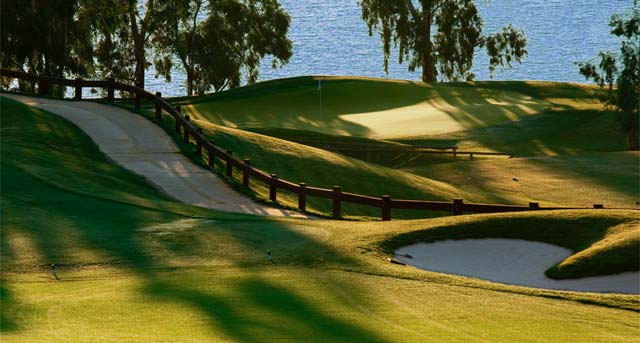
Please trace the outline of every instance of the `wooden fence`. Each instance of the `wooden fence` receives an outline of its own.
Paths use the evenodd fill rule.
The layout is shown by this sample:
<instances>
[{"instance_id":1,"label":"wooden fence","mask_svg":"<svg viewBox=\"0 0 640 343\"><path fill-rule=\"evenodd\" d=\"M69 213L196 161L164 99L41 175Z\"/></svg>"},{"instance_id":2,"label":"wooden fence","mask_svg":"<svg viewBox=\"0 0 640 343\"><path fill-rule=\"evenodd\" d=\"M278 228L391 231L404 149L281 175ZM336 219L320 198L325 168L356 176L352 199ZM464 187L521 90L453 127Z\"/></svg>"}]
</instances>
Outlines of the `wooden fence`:
<instances>
[{"instance_id":1,"label":"wooden fence","mask_svg":"<svg viewBox=\"0 0 640 343\"><path fill-rule=\"evenodd\" d=\"M474 155L479 156L501 156L511 158L516 156L512 154L493 152L465 151L460 150L456 147L435 148L431 147L412 147L392 149L393 148L375 148L371 149L365 148L362 149L358 148L333 147L329 150L340 153L364 152L369 153L409 153L422 154L451 155L455 160L458 155L468 155L470 160L474 160Z\"/></svg>"},{"instance_id":2,"label":"wooden fence","mask_svg":"<svg viewBox=\"0 0 640 343\"><path fill-rule=\"evenodd\" d=\"M208 162L209 167L213 168L216 158L224 162L226 177L232 177L234 168L242 172L242 183L245 187L249 187L249 182L252 178L260 181L269 186L269 197L271 201L276 202L279 188L298 195L298 209L305 212L308 197L315 197L329 199L332 204L332 218L342 218L342 203L345 202L380 208L381 218L384 222L392 219L391 209L402 209L428 211L447 211L455 215L461 215L468 212L475 213L491 213L535 210L586 209L586 207L540 207L538 203L533 202L525 206L490 204L466 203L461 199L454 199L450 202L393 199L388 194L377 197L368 196L347 192L343 192L340 186L335 186L331 189L327 189L308 186L304 183L295 183L280 178L275 174L271 174L253 167L249 158L240 160L233 156L231 151L225 151L212 144L203 134L202 129L195 127L190 121L189 116L182 116L179 106L175 107L161 97L160 91L153 94L139 87L116 82L112 79L101 81L90 81L79 79L74 80L33 75L4 69L0 69L0 77L14 78L32 82L37 85L37 94L47 94L52 84L75 88L74 99L82 100L82 88L105 88L107 92L106 101L114 101L115 89L134 94L133 102L136 109L140 109L142 100L147 100L155 104L155 120L162 120L163 110L175 120L175 130L188 142L193 139L198 154ZM604 208L603 204L594 204L592 208Z\"/></svg>"}]
</instances>

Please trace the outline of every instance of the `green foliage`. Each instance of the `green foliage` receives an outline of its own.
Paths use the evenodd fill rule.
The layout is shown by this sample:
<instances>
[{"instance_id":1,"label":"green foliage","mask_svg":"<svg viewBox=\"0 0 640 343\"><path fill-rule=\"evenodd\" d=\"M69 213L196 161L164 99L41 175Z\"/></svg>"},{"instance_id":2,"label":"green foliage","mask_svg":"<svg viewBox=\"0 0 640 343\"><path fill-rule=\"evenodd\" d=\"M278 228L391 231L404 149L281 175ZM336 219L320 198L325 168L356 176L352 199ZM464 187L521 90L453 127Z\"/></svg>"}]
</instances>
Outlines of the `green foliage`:
<instances>
[{"instance_id":1,"label":"green foliage","mask_svg":"<svg viewBox=\"0 0 640 343\"><path fill-rule=\"evenodd\" d=\"M487 50L489 58L489 66L490 76L493 76L497 66L501 69L512 67L512 60L520 63L527 54L526 47L526 39L523 32L515 29L512 25L509 25L501 31L483 38L480 44L485 46Z\"/></svg>"},{"instance_id":2,"label":"green foliage","mask_svg":"<svg viewBox=\"0 0 640 343\"><path fill-rule=\"evenodd\" d=\"M168 23L175 22L180 12L176 11L177 1L161 1L119 0L115 1L97 0L83 0L83 5L77 15L90 21L93 29L96 55L96 61L98 62L97 77L102 78L109 76L121 81L128 83L134 82L144 86L145 78L145 70L151 65L147 60L147 53L151 46L152 39L162 31Z\"/></svg>"},{"instance_id":3,"label":"green foliage","mask_svg":"<svg viewBox=\"0 0 640 343\"><path fill-rule=\"evenodd\" d=\"M578 62L579 72L587 79L593 79L601 88L608 85L608 92L603 100L608 104L617 107L620 111L620 121L621 127L625 132L628 147L633 150L640 149L640 139L638 133L640 122L639 118L640 96L640 7L636 6L622 14L614 14L610 20L611 34L623 38L619 56L611 52L600 51L593 61ZM617 86L614 91L614 84Z\"/></svg>"},{"instance_id":4,"label":"green foliage","mask_svg":"<svg viewBox=\"0 0 640 343\"><path fill-rule=\"evenodd\" d=\"M364 0L360 3L362 7L362 16L368 27L370 35L379 28L383 44L384 68L387 72L392 43L399 48L399 63L409 59L408 70L415 71L417 67L422 67L422 80L426 82L436 81L438 69L443 80L472 80L475 76L470 72L473 62L475 49L485 47L489 56L490 72L493 77L496 67L510 67L512 61L520 62L527 55L525 34L509 25L496 34L482 35L482 20L478 12L475 1L469 0L457 0L419 1L419 8L410 0ZM438 28L434 36L431 32L433 26Z\"/></svg>"},{"instance_id":5,"label":"green foliage","mask_svg":"<svg viewBox=\"0 0 640 343\"><path fill-rule=\"evenodd\" d=\"M277 67L287 63L292 54L292 43L287 37L290 19L277 0L248 1L244 0L222 1L210 1L206 8L207 18L199 23L198 16L207 4L199 0L190 1L178 8L179 20L166 28L154 41L156 48L161 52L156 63L156 72L168 78L172 67L170 60L174 55L180 60L182 68L186 71L187 77L186 83L188 96L194 92L202 94L212 89L216 91L239 86L244 73L249 84L254 83L257 79L261 60L268 55L273 56L272 67Z\"/></svg>"},{"instance_id":6,"label":"green foliage","mask_svg":"<svg viewBox=\"0 0 640 343\"><path fill-rule=\"evenodd\" d=\"M0 10L2 17L0 24L0 62L3 68L8 68L25 72L62 77L66 74L86 75L91 69L91 51L86 47L91 45L91 40L85 29L83 21L75 15L79 5L79 1L47 1L8 0L0 2ZM24 90L32 85L20 83L20 88ZM8 85L8 80L4 80L4 86Z\"/></svg>"}]
</instances>

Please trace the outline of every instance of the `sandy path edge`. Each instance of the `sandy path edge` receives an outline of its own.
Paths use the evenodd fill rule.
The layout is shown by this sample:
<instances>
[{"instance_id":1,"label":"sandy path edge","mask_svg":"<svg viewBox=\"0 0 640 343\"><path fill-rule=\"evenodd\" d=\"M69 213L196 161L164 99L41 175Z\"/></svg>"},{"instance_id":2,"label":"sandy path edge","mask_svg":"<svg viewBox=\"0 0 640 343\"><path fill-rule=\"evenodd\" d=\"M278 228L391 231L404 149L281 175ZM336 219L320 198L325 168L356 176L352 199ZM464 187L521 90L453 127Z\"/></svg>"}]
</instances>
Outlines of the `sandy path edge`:
<instances>
[{"instance_id":1,"label":"sandy path edge","mask_svg":"<svg viewBox=\"0 0 640 343\"><path fill-rule=\"evenodd\" d=\"M445 240L428 243L419 243L403 247L395 251L396 258L402 262L424 270L474 277L486 280L508 284L539 288L586 292L640 294L640 272L628 272L611 275L559 280L549 278L544 275L545 270L572 255L571 251L565 248L546 243L514 239L486 238L481 239ZM403 257L408 253L412 258Z\"/></svg>"},{"instance_id":2,"label":"sandy path edge","mask_svg":"<svg viewBox=\"0 0 640 343\"><path fill-rule=\"evenodd\" d=\"M183 155L170 136L154 123L139 115L118 107L101 104L95 102L59 100L2 93L0 96L15 100L30 106L38 108L60 116L72 122L88 135L108 157L125 168L144 177L166 194L183 203L224 211L257 215L304 218L311 218L299 212L269 207L255 202L233 189L215 174L193 163Z\"/></svg>"}]
</instances>

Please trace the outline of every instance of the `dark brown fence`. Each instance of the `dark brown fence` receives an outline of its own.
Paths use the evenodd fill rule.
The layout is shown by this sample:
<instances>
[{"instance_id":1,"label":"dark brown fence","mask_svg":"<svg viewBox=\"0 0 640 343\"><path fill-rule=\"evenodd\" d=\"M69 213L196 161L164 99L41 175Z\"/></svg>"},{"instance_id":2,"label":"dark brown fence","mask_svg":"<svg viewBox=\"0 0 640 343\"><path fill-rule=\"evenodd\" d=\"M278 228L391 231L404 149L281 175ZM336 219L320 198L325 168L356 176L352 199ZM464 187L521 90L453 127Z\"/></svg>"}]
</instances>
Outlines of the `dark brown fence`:
<instances>
[{"instance_id":1,"label":"dark brown fence","mask_svg":"<svg viewBox=\"0 0 640 343\"><path fill-rule=\"evenodd\" d=\"M251 177L269 186L269 197L271 201L276 202L279 188L298 195L298 207L301 211L305 211L308 196L329 199L332 203L332 217L337 218L342 218L342 201L381 209L381 219L385 221L391 220L391 209L402 209L428 211L447 211L455 215L461 215L468 212L475 213L491 213L535 210L586 209L586 207L540 207L538 203L531 203L527 206L491 204L464 203L463 199L454 199L450 202L393 199L388 195L374 197L351 193L343 192L340 186L335 186L331 189L310 187L303 183L294 183L280 178L275 174L271 174L253 167L249 159L239 160L234 157L231 151L224 151L213 144L203 135L202 130L194 126L190 121L189 117L181 114L179 107L175 107L161 97L159 92L153 94L140 87L123 84L110 79L105 81L89 81L78 79L73 80L33 75L4 69L0 69L0 77L15 78L32 82L37 85L37 94L48 94L51 85L60 85L75 88L75 99L82 100L82 88L86 87L95 88L102 88L107 90L106 101L114 101L115 89L134 94L134 108L140 109L142 99L148 100L155 105L155 118L161 121L163 110L172 116L175 122L175 129L188 143L192 139L195 143L197 151L207 162L212 169L216 158L224 162L226 176L232 177L234 168L242 173L242 184L248 188ZM603 204L594 204L593 208L604 208Z\"/></svg>"},{"instance_id":2,"label":"dark brown fence","mask_svg":"<svg viewBox=\"0 0 640 343\"><path fill-rule=\"evenodd\" d=\"M408 153L423 154L450 155L455 159L459 155L463 155L468 156L470 160L474 160L474 156L501 156L511 158L515 157L515 155L511 154L496 152L463 151L457 149L459 147L436 147L416 146L414 147L407 147L392 149L394 148L375 148L371 149L367 148L345 147L331 147L329 150L340 153L364 152L369 153Z\"/></svg>"}]
</instances>

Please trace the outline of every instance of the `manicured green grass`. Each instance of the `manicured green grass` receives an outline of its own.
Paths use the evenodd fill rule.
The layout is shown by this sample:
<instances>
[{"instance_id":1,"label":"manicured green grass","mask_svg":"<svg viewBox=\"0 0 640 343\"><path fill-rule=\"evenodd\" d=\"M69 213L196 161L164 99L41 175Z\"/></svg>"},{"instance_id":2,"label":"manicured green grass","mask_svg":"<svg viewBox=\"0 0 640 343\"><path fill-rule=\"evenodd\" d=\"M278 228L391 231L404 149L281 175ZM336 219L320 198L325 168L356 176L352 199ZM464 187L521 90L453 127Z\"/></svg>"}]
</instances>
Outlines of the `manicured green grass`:
<instances>
[{"instance_id":1,"label":"manicured green grass","mask_svg":"<svg viewBox=\"0 0 640 343\"><path fill-rule=\"evenodd\" d=\"M230 127L247 128L283 128L382 139L409 137L486 127L527 117L554 106L550 102L504 88L500 89L484 84L472 88L462 84L436 85L404 81L348 77L299 77L265 82L256 85L205 97L181 99L185 105L185 112L195 118L205 119L213 123ZM587 96L591 89L575 87ZM322 91L317 90L317 80L322 80Z\"/></svg>"},{"instance_id":2,"label":"manicured green grass","mask_svg":"<svg viewBox=\"0 0 640 343\"><path fill-rule=\"evenodd\" d=\"M637 340L640 303L638 296L547 291L491 283L473 279L417 270L388 263L384 249L395 236L412 232L484 223L495 220L506 223L513 216L516 223L573 220L602 223L587 237L597 237L596 232L629 232L619 225L633 222L637 213L608 211L534 213L452 217L418 221L354 222L279 219L227 214L178 204L163 196L142 179L110 163L76 127L54 116L1 98L2 114L1 293L2 299L0 332L3 342L66 342L70 341L185 342L199 341L420 342L435 340L445 342L513 342L556 341L625 342ZM57 263L59 282L48 273L48 263ZM267 249L273 250L275 264L268 264L264 256ZM603 263L596 249L588 258Z\"/></svg>"},{"instance_id":3,"label":"manicured green grass","mask_svg":"<svg viewBox=\"0 0 640 343\"><path fill-rule=\"evenodd\" d=\"M233 151L234 156L241 158L250 157L252 166L277 175L281 178L294 182L305 182L308 186L321 187L330 189L335 185L342 186L342 191L375 196L389 194L398 199L451 200L457 196L472 199L473 195L453 186L408 173L323 150L241 130L214 125L204 121L194 120L195 124L203 129L206 136L212 140L219 147ZM380 217L380 209L344 203L344 214L348 216L363 216ZM331 213L331 200L308 197L309 210L322 213ZM278 196L279 202L288 207L297 207L297 195L281 191ZM269 193L268 186L257 181L250 183L254 194L262 199L267 198ZM401 212L400 216L420 216L424 217L425 213ZM236 181L240 180L241 176L239 172L235 176Z\"/></svg>"},{"instance_id":4,"label":"manicured green grass","mask_svg":"<svg viewBox=\"0 0 640 343\"><path fill-rule=\"evenodd\" d=\"M452 162L452 154L421 154L414 151L413 146L386 140L379 140L362 137L335 135L313 131L273 128L247 128L246 131L252 132L333 152L369 162L397 169L411 165L419 165ZM430 148L439 149L452 147L434 143ZM446 151L452 152L448 148Z\"/></svg>"},{"instance_id":5,"label":"manicured green grass","mask_svg":"<svg viewBox=\"0 0 640 343\"><path fill-rule=\"evenodd\" d=\"M507 159L499 158L471 161L460 161L455 163L425 164L415 167L405 167L405 171L457 186L471 193L485 195L488 201L498 203L526 203L530 201L540 202L541 206L591 206L597 203L604 204L605 207L638 208L640 199L640 153L631 151L606 153L594 152L573 155Z\"/></svg>"},{"instance_id":6,"label":"manicured green grass","mask_svg":"<svg viewBox=\"0 0 640 343\"><path fill-rule=\"evenodd\" d=\"M174 99L185 105L185 112L195 118L207 120L213 124L258 131L268 134L272 129L279 138L277 130L282 129L371 138L394 139L402 143L424 145L457 145L462 149L514 153L519 156L568 154L584 151L614 151L624 149L624 139L620 136L615 114L604 110L597 96L597 87L566 83L522 81L456 83L433 85L406 81L341 77L301 77L270 81L208 96ZM323 79L322 98L322 111L320 107L320 93L317 89L317 79Z\"/></svg>"},{"instance_id":7,"label":"manicured green grass","mask_svg":"<svg viewBox=\"0 0 640 343\"><path fill-rule=\"evenodd\" d=\"M450 133L399 139L400 143L416 145L429 145L434 143L456 145L463 150L471 150L492 151L513 154L520 157L568 155L586 152L607 152L625 150L624 139L620 134L620 130L615 113L598 110L569 109L558 111L549 111L517 121L504 123L490 127Z\"/></svg>"},{"instance_id":8,"label":"manicured green grass","mask_svg":"<svg viewBox=\"0 0 640 343\"><path fill-rule=\"evenodd\" d=\"M624 148L624 137L620 134L615 113L606 111L598 100L595 86L547 82L484 82L429 85L418 83L357 78L324 78L323 94L328 94L328 111L313 110L318 92L314 85L317 78L294 78L266 82L209 96L175 99L186 105L188 113L200 119L197 123L208 128L212 138L226 148L256 160L260 168L294 181L304 181L311 185L328 188L339 184L344 190L374 196L390 193L393 198L450 200L451 195L473 202L520 204L538 202L545 206L591 206L596 202L611 207L636 208L638 200L640 156L636 153L616 153ZM461 117L450 114L449 119L459 123L460 127L447 127L435 116L421 119L420 123L404 121L405 127L389 130L424 130L425 134L414 137L372 134L372 128L380 122L379 112L392 121L406 115L406 106L422 105L419 111L430 113L443 104L474 115ZM420 156L410 153L372 153L379 148L403 148L407 145L436 146L456 146L463 151L490 151L514 154L517 159L477 157L475 161L466 161L466 156L455 161L449 156ZM230 129L206 123L235 127L339 153L333 156L315 149L308 149L235 130L226 138L217 133ZM495 113L504 113L506 104L524 108L521 101L543 103L542 107L532 106L530 114L496 120ZM382 180L378 176L383 169L378 164L424 177L418 180L402 174ZM345 128L345 114L366 114L367 119L359 123L367 129ZM353 163L353 167L336 163L343 154L374 164ZM328 203L311 203L314 210L329 212ZM378 213L355 208L350 214L374 216ZM283 196L283 204L295 207L295 197ZM265 196L265 186L255 185L256 193ZM412 218L410 213L399 213L400 218ZM392 142L370 137L394 138ZM344 148L357 150L350 152L340 152ZM442 181L434 188L432 180Z\"/></svg>"}]
</instances>

